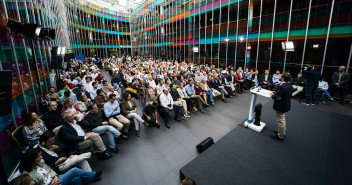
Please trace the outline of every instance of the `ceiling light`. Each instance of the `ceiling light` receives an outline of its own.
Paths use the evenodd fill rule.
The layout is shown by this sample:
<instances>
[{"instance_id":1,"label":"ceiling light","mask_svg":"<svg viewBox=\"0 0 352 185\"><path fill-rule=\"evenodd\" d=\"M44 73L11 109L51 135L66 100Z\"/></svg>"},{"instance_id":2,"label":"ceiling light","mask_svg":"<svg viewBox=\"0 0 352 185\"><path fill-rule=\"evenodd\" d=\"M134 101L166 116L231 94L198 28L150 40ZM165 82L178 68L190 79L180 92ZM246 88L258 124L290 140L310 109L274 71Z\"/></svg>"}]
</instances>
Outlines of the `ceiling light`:
<instances>
[{"instance_id":1,"label":"ceiling light","mask_svg":"<svg viewBox=\"0 0 352 185\"><path fill-rule=\"evenodd\" d=\"M282 49L285 51L294 51L294 45L292 41L284 41L286 42L281 42L282 46Z\"/></svg>"},{"instance_id":2,"label":"ceiling light","mask_svg":"<svg viewBox=\"0 0 352 185\"><path fill-rule=\"evenodd\" d=\"M199 50L198 46L194 46L196 47L193 47L193 51L194 53L198 53L199 51Z\"/></svg>"},{"instance_id":3,"label":"ceiling light","mask_svg":"<svg viewBox=\"0 0 352 185\"><path fill-rule=\"evenodd\" d=\"M241 42L245 40L245 37L241 36L239 39Z\"/></svg>"}]
</instances>

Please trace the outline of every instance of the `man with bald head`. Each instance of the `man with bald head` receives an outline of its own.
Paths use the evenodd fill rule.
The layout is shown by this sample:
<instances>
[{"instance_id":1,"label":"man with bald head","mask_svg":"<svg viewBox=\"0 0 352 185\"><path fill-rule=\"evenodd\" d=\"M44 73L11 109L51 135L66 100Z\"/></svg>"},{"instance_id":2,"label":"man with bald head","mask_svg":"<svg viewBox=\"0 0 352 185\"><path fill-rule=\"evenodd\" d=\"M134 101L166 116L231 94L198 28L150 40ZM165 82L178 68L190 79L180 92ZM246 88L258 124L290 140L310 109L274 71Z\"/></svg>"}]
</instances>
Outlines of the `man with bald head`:
<instances>
[{"instance_id":1,"label":"man with bald head","mask_svg":"<svg viewBox=\"0 0 352 185\"><path fill-rule=\"evenodd\" d=\"M344 105L344 93L346 88L347 88L349 80L350 80L350 74L346 72L346 67L344 66L340 66L339 69L339 71L334 72L333 76L332 77L331 87L332 93L331 91L331 96L334 96L336 90L339 91L340 100L340 104Z\"/></svg>"},{"instance_id":2,"label":"man with bald head","mask_svg":"<svg viewBox=\"0 0 352 185\"><path fill-rule=\"evenodd\" d=\"M160 102L160 104L162 107L164 111L165 123L166 127L169 128L170 128L169 121L169 112L173 110L175 110L175 116L174 120L178 122L180 122L182 121L178 118L179 114L179 109L182 107L176 104L173 104L173 99L167 88L164 88L162 93L159 98Z\"/></svg>"}]
</instances>

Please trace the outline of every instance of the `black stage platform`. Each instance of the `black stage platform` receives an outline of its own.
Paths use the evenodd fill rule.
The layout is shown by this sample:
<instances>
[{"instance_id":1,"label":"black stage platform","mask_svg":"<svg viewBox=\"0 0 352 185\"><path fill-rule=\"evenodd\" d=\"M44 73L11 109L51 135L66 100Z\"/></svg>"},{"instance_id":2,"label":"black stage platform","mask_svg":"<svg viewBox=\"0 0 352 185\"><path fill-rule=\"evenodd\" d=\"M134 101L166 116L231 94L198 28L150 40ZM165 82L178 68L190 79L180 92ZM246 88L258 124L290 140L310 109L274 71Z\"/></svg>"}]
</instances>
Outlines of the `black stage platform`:
<instances>
[{"instance_id":1,"label":"black stage platform","mask_svg":"<svg viewBox=\"0 0 352 185\"><path fill-rule=\"evenodd\" d=\"M186 165L180 170L181 178L184 176L194 179L198 185L261 185L266 184L271 185L275 184L288 185L307 184L326 185L352 184L352 133L352 117L322 110L317 107L307 106L293 102L292 107L292 111L286 114L287 126L286 140L282 142L271 139L269 135L273 134L273 130L277 128L275 114L272 109L272 101L263 107L262 119L267 125L263 132L259 133L239 125L226 135L211 147Z\"/></svg>"}]
</instances>

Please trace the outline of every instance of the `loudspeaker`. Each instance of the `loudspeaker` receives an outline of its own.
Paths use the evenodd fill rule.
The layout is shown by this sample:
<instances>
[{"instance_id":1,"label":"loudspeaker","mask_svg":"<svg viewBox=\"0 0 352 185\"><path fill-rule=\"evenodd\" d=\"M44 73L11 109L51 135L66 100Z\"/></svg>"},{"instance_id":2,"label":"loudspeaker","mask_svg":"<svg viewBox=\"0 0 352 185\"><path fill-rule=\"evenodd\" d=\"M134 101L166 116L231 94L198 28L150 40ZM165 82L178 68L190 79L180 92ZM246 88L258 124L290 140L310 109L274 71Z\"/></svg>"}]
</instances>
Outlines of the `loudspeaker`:
<instances>
[{"instance_id":1,"label":"loudspeaker","mask_svg":"<svg viewBox=\"0 0 352 185\"><path fill-rule=\"evenodd\" d=\"M52 56L51 65L52 69L62 69L63 67L63 62L62 57L58 56Z\"/></svg>"},{"instance_id":2,"label":"loudspeaker","mask_svg":"<svg viewBox=\"0 0 352 185\"><path fill-rule=\"evenodd\" d=\"M0 105L3 105L1 106L0 107L0 117L3 116L11 114L12 106L12 71L0 71L0 80L1 78L0 85Z\"/></svg>"},{"instance_id":3,"label":"loudspeaker","mask_svg":"<svg viewBox=\"0 0 352 185\"><path fill-rule=\"evenodd\" d=\"M75 54L73 53L69 53L71 54L66 54L64 58L65 63L66 62L70 62L72 60L70 59L75 59Z\"/></svg>"},{"instance_id":4,"label":"loudspeaker","mask_svg":"<svg viewBox=\"0 0 352 185\"><path fill-rule=\"evenodd\" d=\"M204 54L206 58L209 58L209 54L208 50L203 51L206 53Z\"/></svg>"},{"instance_id":5,"label":"loudspeaker","mask_svg":"<svg viewBox=\"0 0 352 185\"><path fill-rule=\"evenodd\" d=\"M207 138L197 145L196 147L199 153L201 153L205 151L207 149L214 144L213 138L209 137Z\"/></svg>"},{"instance_id":6,"label":"loudspeaker","mask_svg":"<svg viewBox=\"0 0 352 185\"><path fill-rule=\"evenodd\" d=\"M135 52L135 56L138 56L138 52Z\"/></svg>"},{"instance_id":7,"label":"loudspeaker","mask_svg":"<svg viewBox=\"0 0 352 185\"><path fill-rule=\"evenodd\" d=\"M270 50L268 50L264 51L264 53L265 61L269 61L270 59Z\"/></svg>"}]
</instances>

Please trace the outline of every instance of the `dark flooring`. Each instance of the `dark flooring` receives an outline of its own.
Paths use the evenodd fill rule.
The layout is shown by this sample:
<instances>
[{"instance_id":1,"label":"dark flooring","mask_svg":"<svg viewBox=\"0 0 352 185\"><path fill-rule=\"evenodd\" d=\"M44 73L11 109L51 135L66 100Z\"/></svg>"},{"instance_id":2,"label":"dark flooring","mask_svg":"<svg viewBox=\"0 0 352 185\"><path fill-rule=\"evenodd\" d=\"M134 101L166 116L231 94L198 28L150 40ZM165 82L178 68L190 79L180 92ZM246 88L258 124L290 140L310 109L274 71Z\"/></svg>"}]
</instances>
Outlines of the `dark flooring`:
<instances>
[{"instance_id":1,"label":"dark flooring","mask_svg":"<svg viewBox=\"0 0 352 185\"><path fill-rule=\"evenodd\" d=\"M141 137L137 138L134 134L134 131L131 131L127 142L118 146L120 153L108 160L102 161L91 160L91 165L94 170L103 169L102 181L93 184L110 185L116 185L120 184L133 185L180 185L179 174L179 170L198 155L195 146L207 137L213 137L214 141L216 142L240 124L247 118L251 94L248 92L230 99L228 99L228 104L221 101L215 101L215 107L208 108L205 115L198 113L193 113L191 119L180 123L176 122L171 122L171 129L167 129L163 124L163 119L160 117L161 128L147 128L142 124ZM329 105L311 107L314 109L331 109L328 111L339 111L346 114L350 113L352 109L350 105L340 106L336 103ZM271 100L268 98L258 97L257 103L265 104ZM105 78L110 81L110 75L103 71ZM138 102L139 112L143 108ZM302 103L301 107L306 107ZM264 107L270 109L272 107ZM104 139L106 142L106 135Z\"/></svg>"},{"instance_id":2,"label":"dark flooring","mask_svg":"<svg viewBox=\"0 0 352 185\"><path fill-rule=\"evenodd\" d=\"M344 115L310 107L294 102L292 104L292 111L286 114L286 119L288 124L285 142L275 141L268 137L273 134L273 130L277 128L276 120L274 112L270 109L272 102L265 104L262 114L262 121L267 123L267 127L260 134L249 129L239 126L234 129L206 151L197 157L181 169L182 174L193 179L199 184L204 185L223 184L221 185L266 184L271 185L278 184L293 185L298 184L307 185L352 184L352 176L349 171L352 167L352 161L350 157L352 153L351 145L352 143L352 137L349 133L352 128L352 124L343 120L352 120L351 116Z\"/></svg>"}]
</instances>

